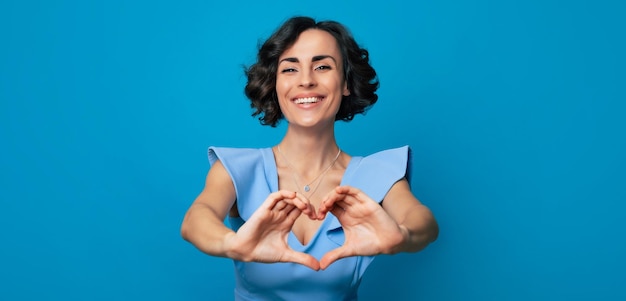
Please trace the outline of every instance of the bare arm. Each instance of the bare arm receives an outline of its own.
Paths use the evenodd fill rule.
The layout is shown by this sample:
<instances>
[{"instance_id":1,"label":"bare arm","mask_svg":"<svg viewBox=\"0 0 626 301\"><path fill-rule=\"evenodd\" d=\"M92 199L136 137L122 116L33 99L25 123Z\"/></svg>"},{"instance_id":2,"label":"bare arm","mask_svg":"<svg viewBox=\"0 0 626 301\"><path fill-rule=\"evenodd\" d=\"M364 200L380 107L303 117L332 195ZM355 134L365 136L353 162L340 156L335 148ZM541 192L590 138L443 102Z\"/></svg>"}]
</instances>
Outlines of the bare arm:
<instances>
[{"instance_id":1,"label":"bare arm","mask_svg":"<svg viewBox=\"0 0 626 301\"><path fill-rule=\"evenodd\" d=\"M215 256L225 257L241 261L267 262L293 262L301 264L315 270L319 270L319 262L311 255L292 250L287 243L287 236L297 218L303 213L315 219L315 213L311 205L300 197L294 192L283 190L269 194L264 202L240 228L236 233L224 225L223 221L236 200L236 194L232 180L222 164L218 161L213 166L207 176L205 188L191 206L186 214L181 227L181 233L184 239L190 242L200 250L205 253Z\"/></svg>"},{"instance_id":2,"label":"bare arm","mask_svg":"<svg viewBox=\"0 0 626 301\"><path fill-rule=\"evenodd\" d=\"M432 213L427 207L420 203L410 190L409 184L405 178L394 184L384 199L382 204L383 208L396 222L400 228L404 238L400 244L393 248L392 253L405 252L416 252L422 250L430 243L437 239L439 231L438 225Z\"/></svg>"},{"instance_id":3,"label":"bare arm","mask_svg":"<svg viewBox=\"0 0 626 301\"><path fill-rule=\"evenodd\" d=\"M224 219L235 202L236 196L234 186L230 177L226 170L219 160L211 168L207 175L204 189L195 200L190 207L187 212L182 223L181 232L182 237L203 252L215 256L228 257L228 251L225 245L228 236L236 234L233 231L224 225Z\"/></svg>"},{"instance_id":4,"label":"bare arm","mask_svg":"<svg viewBox=\"0 0 626 301\"><path fill-rule=\"evenodd\" d=\"M345 241L343 245L325 254L320 261L320 268L325 269L336 260L346 257L359 255L364 256L383 254L393 254L401 252L416 252L424 248L438 237L438 226L430 210L416 199L411 192L407 181L403 179L394 184L385 197L382 206L358 189L350 186L341 186L334 189L321 203L318 218L322 218L329 212L336 216L343 227L345 235Z\"/></svg>"}]
</instances>

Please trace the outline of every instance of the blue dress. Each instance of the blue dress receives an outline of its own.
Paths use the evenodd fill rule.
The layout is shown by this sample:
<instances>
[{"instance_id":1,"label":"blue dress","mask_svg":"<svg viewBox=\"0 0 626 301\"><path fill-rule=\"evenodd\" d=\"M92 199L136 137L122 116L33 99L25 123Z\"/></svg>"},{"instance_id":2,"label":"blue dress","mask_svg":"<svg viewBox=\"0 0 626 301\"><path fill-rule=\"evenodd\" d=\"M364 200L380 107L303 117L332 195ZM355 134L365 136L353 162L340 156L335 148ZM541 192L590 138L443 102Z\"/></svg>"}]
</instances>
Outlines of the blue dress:
<instances>
[{"instance_id":1,"label":"blue dress","mask_svg":"<svg viewBox=\"0 0 626 301\"><path fill-rule=\"evenodd\" d=\"M235 300L296 300L300 301L343 300L357 300L357 292L363 274L374 258L373 256L355 256L338 260L322 271L315 271L297 263L263 263L234 261L236 279ZM236 192L239 217L229 217L229 223L235 232L255 211L265 200L269 194L278 190L278 177L275 159L271 148L254 149L250 148L226 148L210 147L208 153L211 165L219 160L228 172L233 182ZM408 146L386 150L364 157L353 156L344 173L341 184L355 187L361 190L374 200L381 202L393 184L405 177L409 177L410 150ZM288 244L294 250L312 255L319 260L329 251L342 245L345 239L342 227L334 215L329 213L307 245L302 245L292 232L288 235Z\"/></svg>"}]
</instances>

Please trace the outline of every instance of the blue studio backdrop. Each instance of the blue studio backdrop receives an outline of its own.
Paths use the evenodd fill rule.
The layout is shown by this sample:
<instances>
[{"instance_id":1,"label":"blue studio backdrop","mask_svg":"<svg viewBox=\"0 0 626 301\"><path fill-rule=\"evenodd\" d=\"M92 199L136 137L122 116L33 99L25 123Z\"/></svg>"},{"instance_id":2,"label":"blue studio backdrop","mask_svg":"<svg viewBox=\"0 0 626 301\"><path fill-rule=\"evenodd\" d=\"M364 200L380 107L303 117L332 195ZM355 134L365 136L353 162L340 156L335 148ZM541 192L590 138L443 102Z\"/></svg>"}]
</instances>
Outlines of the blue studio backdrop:
<instances>
[{"instance_id":1,"label":"blue studio backdrop","mask_svg":"<svg viewBox=\"0 0 626 301\"><path fill-rule=\"evenodd\" d=\"M185 211L202 188L208 167L207 146L265 147L279 142L286 125L274 129L261 126L252 114L243 93L245 79L242 66L253 63L258 45L285 19L296 14L345 23L369 52L381 82L379 102L365 115L337 126L339 144L348 154L359 155L408 144L413 148L412 188L417 197L433 210L440 224L440 238L421 253L379 257L368 270L360 289L361 300L626 300L625 155L625 6L622 1L367 1L103 1L1 1L0 8L0 300L232 300L234 281L231 261L205 255L181 239L179 229Z\"/></svg>"}]
</instances>

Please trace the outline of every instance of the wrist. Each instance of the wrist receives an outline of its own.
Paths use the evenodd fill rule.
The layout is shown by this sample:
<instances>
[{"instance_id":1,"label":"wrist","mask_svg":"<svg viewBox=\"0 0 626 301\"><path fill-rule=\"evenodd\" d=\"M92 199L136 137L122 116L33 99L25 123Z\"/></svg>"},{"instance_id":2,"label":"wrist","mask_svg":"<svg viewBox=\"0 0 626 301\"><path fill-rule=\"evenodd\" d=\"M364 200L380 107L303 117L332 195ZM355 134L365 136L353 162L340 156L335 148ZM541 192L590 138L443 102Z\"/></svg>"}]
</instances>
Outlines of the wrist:
<instances>
[{"instance_id":1,"label":"wrist","mask_svg":"<svg viewBox=\"0 0 626 301\"><path fill-rule=\"evenodd\" d=\"M399 233L399 237L398 241L392 249L391 254L399 253L404 251L408 248L406 246L410 244L411 238L411 233L407 227L403 225L398 225Z\"/></svg>"},{"instance_id":2,"label":"wrist","mask_svg":"<svg viewBox=\"0 0 626 301\"><path fill-rule=\"evenodd\" d=\"M238 252L236 247L234 247L235 243L236 233L234 232L230 232L226 234L225 234L222 241L221 246L219 253L223 256L232 259L237 260L241 260L241 254Z\"/></svg>"}]
</instances>

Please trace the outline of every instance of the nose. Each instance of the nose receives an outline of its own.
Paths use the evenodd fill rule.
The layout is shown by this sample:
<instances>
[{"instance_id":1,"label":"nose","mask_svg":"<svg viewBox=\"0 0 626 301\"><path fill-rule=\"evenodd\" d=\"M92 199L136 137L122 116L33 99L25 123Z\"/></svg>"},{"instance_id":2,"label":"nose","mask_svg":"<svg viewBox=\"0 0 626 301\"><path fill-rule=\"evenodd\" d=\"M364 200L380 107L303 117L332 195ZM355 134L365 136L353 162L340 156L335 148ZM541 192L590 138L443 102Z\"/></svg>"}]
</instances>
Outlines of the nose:
<instances>
[{"instance_id":1,"label":"nose","mask_svg":"<svg viewBox=\"0 0 626 301\"><path fill-rule=\"evenodd\" d=\"M300 82L300 86L303 87L307 88L312 87L316 85L316 82L314 76L311 71L302 71L301 74Z\"/></svg>"}]
</instances>

